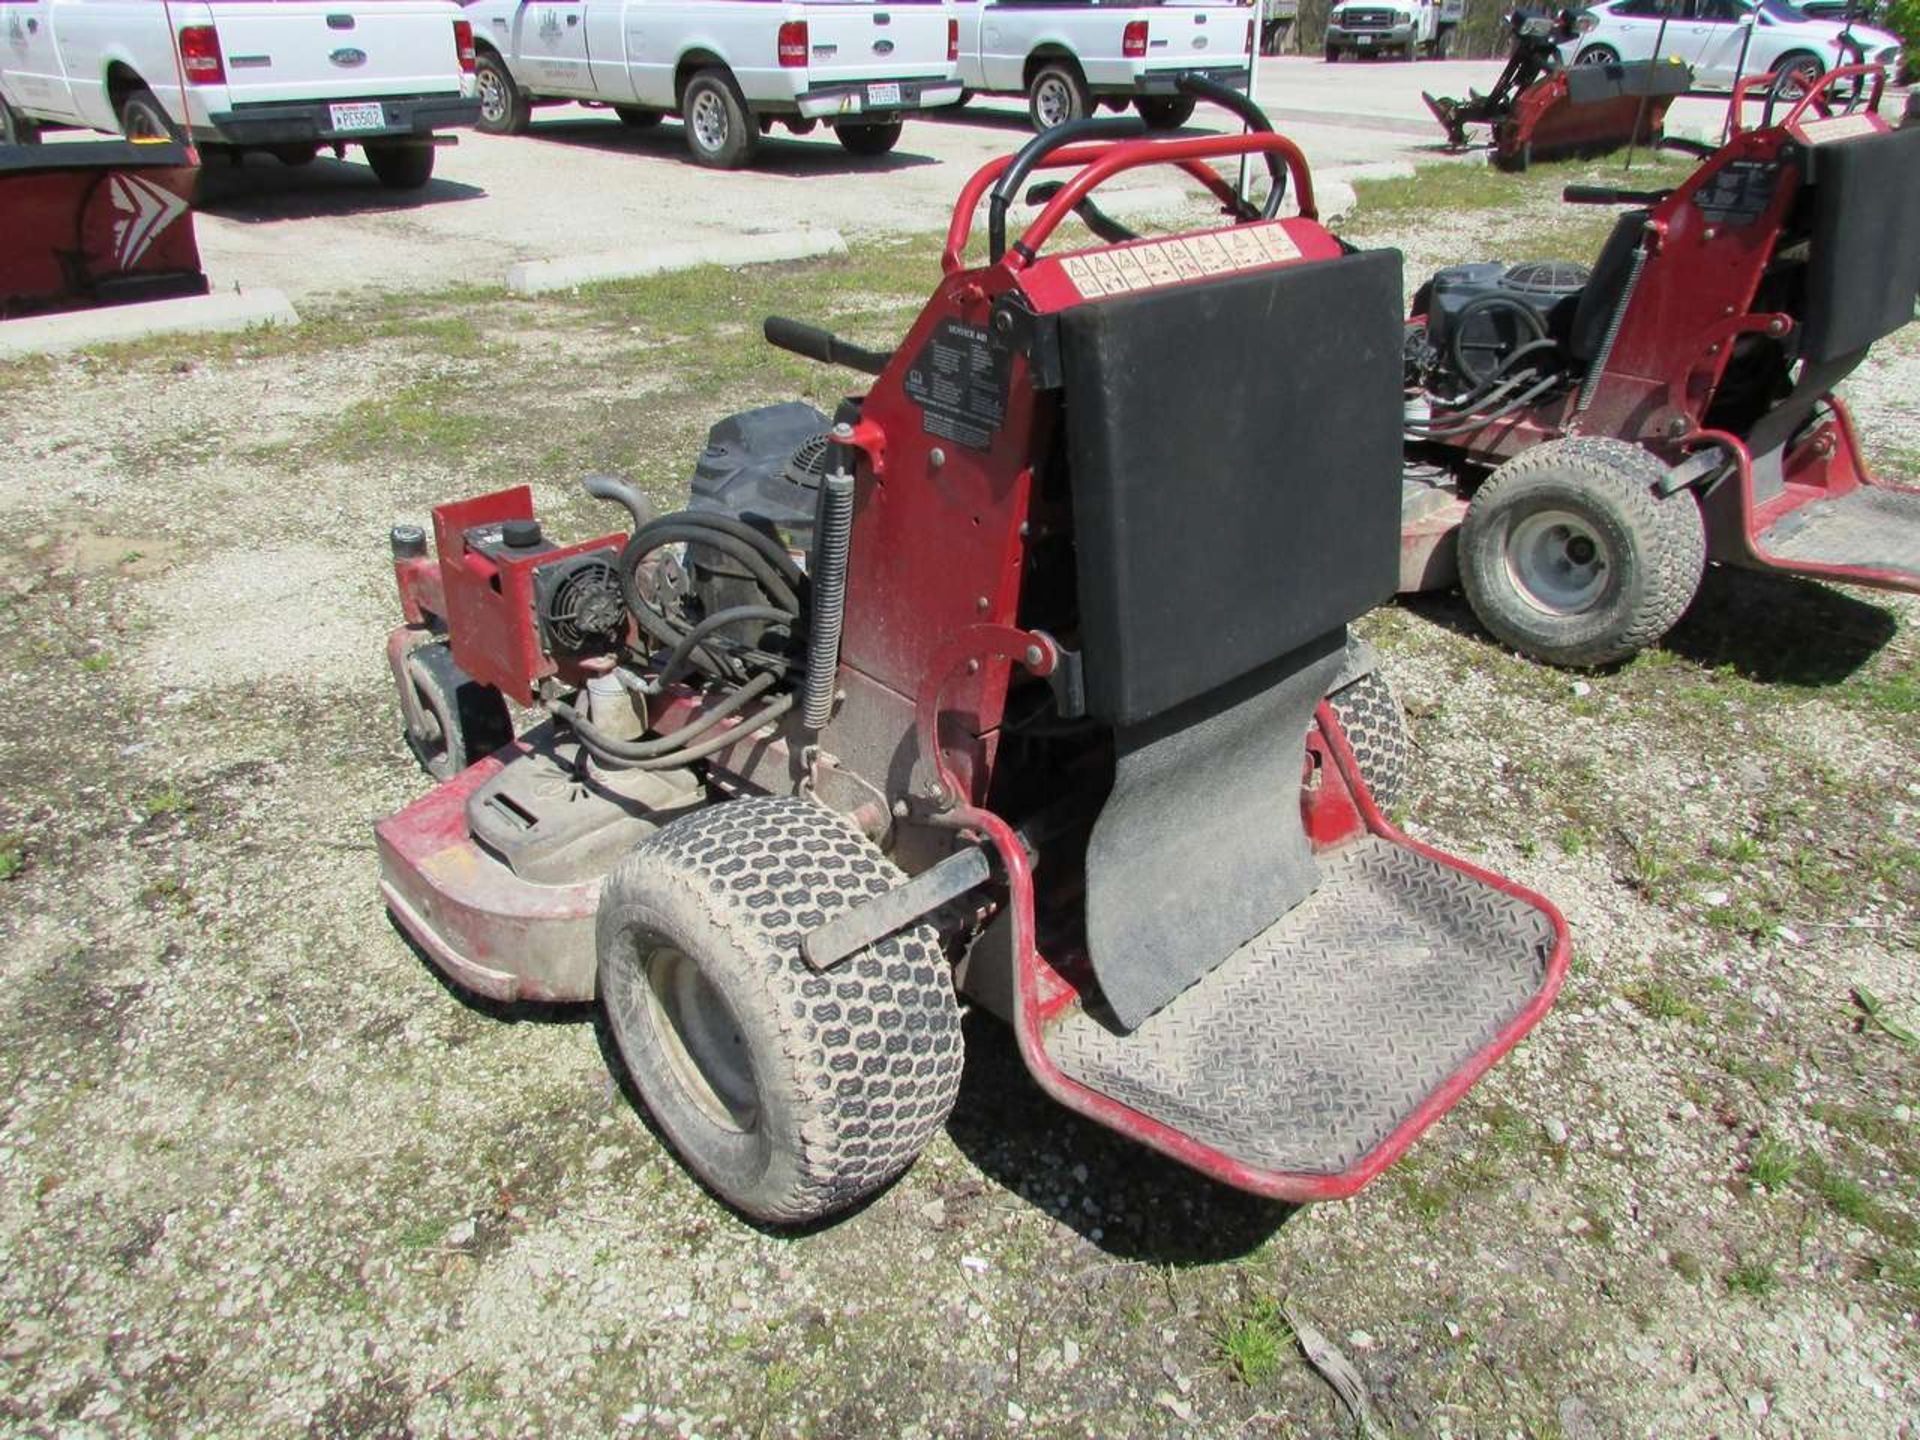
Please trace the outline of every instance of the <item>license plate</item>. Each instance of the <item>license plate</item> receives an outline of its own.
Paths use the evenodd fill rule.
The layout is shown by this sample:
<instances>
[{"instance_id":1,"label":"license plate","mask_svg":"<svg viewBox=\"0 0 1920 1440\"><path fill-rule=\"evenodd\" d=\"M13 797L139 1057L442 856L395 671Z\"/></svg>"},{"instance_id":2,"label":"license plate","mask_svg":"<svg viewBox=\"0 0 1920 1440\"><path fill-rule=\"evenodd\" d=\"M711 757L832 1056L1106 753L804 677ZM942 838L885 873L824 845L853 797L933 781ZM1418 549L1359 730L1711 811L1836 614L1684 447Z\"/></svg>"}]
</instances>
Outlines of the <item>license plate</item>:
<instances>
[{"instance_id":1,"label":"license plate","mask_svg":"<svg viewBox=\"0 0 1920 1440\"><path fill-rule=\"evenodd\" d=\"M331 125L334 130L345 132L383 129L387 126L383 107L379 102L334 104L329 107Z\"/></svg>"},{"instance_id":2,"label":"license plate","mask_svg":"<svg viewBox=\"0 0 1920 1440\"><path fill-rule=\"evenodd\" d=\"M1356 37L1356 43L1361 46L1367 46L1372 44L1374 37L1367 35L1361 35Z\"/></svg>"},{"instance_id":3,"label":"license plate","mask_svg":"<svg viewBox=\"0 0 1920 1440\"><path fill-rule=\"evenodd\" d=\"M901 102L901 86L896 83L870 85L867 89L867 102L869 106L898 106Z\"/></svg>"}]
</instances>

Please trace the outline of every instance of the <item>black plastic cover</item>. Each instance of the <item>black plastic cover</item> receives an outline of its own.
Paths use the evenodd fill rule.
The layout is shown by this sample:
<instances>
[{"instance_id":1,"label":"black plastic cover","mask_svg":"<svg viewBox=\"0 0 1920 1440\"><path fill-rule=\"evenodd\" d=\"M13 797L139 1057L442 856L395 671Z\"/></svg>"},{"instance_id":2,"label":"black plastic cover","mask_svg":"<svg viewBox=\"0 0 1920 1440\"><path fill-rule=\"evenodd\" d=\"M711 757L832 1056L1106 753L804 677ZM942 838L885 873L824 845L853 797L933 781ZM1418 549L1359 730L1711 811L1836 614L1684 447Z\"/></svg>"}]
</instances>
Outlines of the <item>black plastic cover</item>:
<instances>
[{"instance_id":1,"label":"black plastic cover","mask_svg":"<svg viewBox=\"0 0 1920 1440\"><path fill-rule=\"evenodd\" d=\"M1392 596L1397 584L1401 460L1402 378L1401 255L1388 249L1093 302L1066 311L1061 320L1068 469L1075 513L1080 615L1090 714L1117 724L1132 724L1214 689L1347 623Z\"/></svg>"},{"instance_id":2,"label":"black plastic cover","mask_svg":"<svg viewBox=\"0 0 1920 1440\"><path fill-rule=\"evenodd\" d=\"M1913 318L1916 293L1920 288L1920 129L1909 127L1820 146L1813 151L1814 220L1808 271L1802 356L1817 363L1862 350L1899 329Z\"/></svg>"},{"instance_id":3,"label":"black plastic cover","mask_svg":"<svg viewBox=\"0 0 1920 1440\"><path fill-rule=\"evenodd\" d=\"M1691 85L1692 73L1688 66L1665 61L1635 61L1601 65L1578 65L1567 71L1567 92L1569 101L1576 105L1597 103L1621 97L1664 97L1684 95Z\"/></svg>"}]
</instances>

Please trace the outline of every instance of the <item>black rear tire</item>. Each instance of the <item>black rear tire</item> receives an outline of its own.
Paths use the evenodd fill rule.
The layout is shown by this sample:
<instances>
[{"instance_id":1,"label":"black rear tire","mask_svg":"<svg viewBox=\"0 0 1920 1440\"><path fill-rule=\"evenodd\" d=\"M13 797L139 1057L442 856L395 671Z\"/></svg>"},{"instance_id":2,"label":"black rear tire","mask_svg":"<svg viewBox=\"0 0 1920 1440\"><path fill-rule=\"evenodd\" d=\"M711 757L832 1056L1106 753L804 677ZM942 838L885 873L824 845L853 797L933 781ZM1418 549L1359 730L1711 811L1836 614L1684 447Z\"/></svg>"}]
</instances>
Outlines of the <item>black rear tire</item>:
<instances>
[{"instance_id":1,"label":"black rear tire","mask_svg":"<svg viewBox=\"0 0 1920 1440\"><path fill-rule=\"evenodd\" d=\"M899 870L846 819L806 799L759 797L721 803L671 823L632 850L603 886L597 923L599 989L614 1040L650 1113L688 1166L723 1200L763 1222L804 1223L844 1210L904 1171L944 1122L958 1093L963 1039L949 969L932 926L914 924L861 951L825 974L815 974L799 953L802 934L849 906L902 883Z\"/></svg>"},{"instance_id":2,"label":"black rear tire","mask_svg":"<svg viewBox=\"0 0 1920 1440\"><path fill-rule=\"evenodd\" d=\"M836 139L848 153L860 156L879 156L892 151L901 137L904 125L899 119L888 122L864 123L840 123L835 128Z\"/></svg>"},{"instance_id":3,"label":"black rear tire","mask_svg":"<svg viewBox=\"0 0 1920 1440\"><path fill-rule=\"evenodd\" d=\"M1371 649L1356 641L1350 645L1356 663L1367 667L1365 672L1327 696L1355 757L1363 781L1380 811L1389 815L1404 796L1411 761L1412 743L1405 712Z\"/></svg>"},{"instance_id":4,"label":"black rear tire","mask_svg":"<svg viewBox=\"0 0 1920 1440\"><path fill-rule=\"evenodd\" d=\"M689 149L696 162L709 168L738 169L748 164L757 148L760 133L732 76L722 67L710 67L695 74L688 82L682 97L682 112Z\"/></svg>"},{"instance_id":5,"label":"black rear tire","mask_svg":"<svg viewBox=\"0 0 1920 1440\"><path fill-rule=\"evenodd\" d=\"M503 59L491 49L480 47L475 57L475 85L482 109L474 127L483 134L516 135L525 133L531 121L531 100L517 85Z\"/></svg>"},{"instance_id":6,"label":"black rear tire","mask_svg":"<svg viewBox=\"0 0 1920 1440\"><path fill-rule=\"evenodd\" d=\"M1325 62L1329 64L1338 63L1341 58L1341 50L1336 46L1330 44L1325 47Z\"/></svg>"},{"instance_id":7,"label":"black rear tire","mask_svg":"<svg viewBox=\"0 0 1920 1440\"><path fill-rule=\"evenodd\" d=\"M379 182L384 188L396 190L412 190L424 187L431 178L435 166L436 150L432 145L406 142L370 142L362 146L366 160Z\"/></svg>"},{"instance_id":8,"label":"black rear tire","mask_svg":"<svg viewBox=\"0 0 1920 1440\"><path fill-rule=\"evenodd\" d=\"M1035 131L1044 133L1062 123L1087 118L1094 111L1093 97L1077 67L1068 62L1056 61L1043 65L1035 74L1028 88L1030 122Z\"/></svg>"},{"instance_id":9,"label":"black rear tire","mask_svg":"<svg viewBox=\"0 0 1920 1440\"><path fill-rule=\"evenodd\" d=\"M445 642L422 645L408 656L408 672L418 702L426 714L426 726L403 731L405 740L423 769L435 779L446 780L513 741L515 733L509 708L498 690L475 681L455 663Z\"/></svg>"},{"instance_id":10,"label":"black rear tire","mask_svg":"<svg viewBox=\"0 0 1920 1440\"><path fill-rule=\"evenodd\" d=\"M1186 124L1195 111L1195 101L1182 97L1141 96L1134 101L1134 107L1149 129L1158 130L1176 129Z\"/></svg>"},{"instance_id":11,"label":"black rear tire","mask_svg":"<svg viewBox=\"0 0 1920 1440\"><path fill-rule=\"evenodd\" d=\"M1659 460L1637 445L1613 439L1578 437L1541 444L1498 468L1474 494L1458 537L1462 586L1477 617L1497 639L1535 658L1561 666L1594 667L1619 661L1660 640L1684 614L1699 588L1706 560L1705 526L1698 504L1689 490L1661 498L1654 490L1669 472Z\"/></svg>"},{"instance_id":12,"label":"black rear tire","mask_svg":"<svg viewBox=\"0 0 1920 1440\"><path fill-rule=\"evenodd\" d=\"M153 93L143 86L126 93L120 104L118 114L123 135L129 140L150 139L178 139L178 132Z\"/></svg>"}]
</instances>

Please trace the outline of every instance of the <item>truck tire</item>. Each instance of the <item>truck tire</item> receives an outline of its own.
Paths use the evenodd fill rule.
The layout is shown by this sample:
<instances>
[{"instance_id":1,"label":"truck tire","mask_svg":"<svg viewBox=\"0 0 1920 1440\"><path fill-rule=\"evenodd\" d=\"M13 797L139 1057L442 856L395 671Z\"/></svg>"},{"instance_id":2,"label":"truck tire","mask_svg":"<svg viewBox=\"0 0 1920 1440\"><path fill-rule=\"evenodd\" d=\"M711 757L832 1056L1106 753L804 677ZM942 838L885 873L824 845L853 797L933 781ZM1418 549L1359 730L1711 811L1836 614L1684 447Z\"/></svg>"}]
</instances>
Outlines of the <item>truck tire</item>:
<instances>
[{"instance_id":1,"label":"truck tire","mask_svg":"<svg viewBox=\"0 0 1920 1440\"><path fill-rule=\"evenodd\" d=\"M1325 48L1324 57L1326 63L1331 64L1338 63L1341 58L1341 51L1338 46L1328 43Z\"/></svg>"},{"instance_id":2,"label":"truck tire","mask_svg":"<svg viewBox=\"0 0 1920 1440\"><path fill-rule=\"evenodd\" d=\"M1030 121L1035 131L1043 133L1062 123L1087 118L1093 111L1093 98L1077 67L1067 61L1053 61L1042 66L1034 75L1028 91Z\"/></svg>"},{"instance_id":3,"label":"truck tire","mask_svg":"<svg viewBox=\"0 0 1920 1440\"><path fill-rule=\"evenodd\" d=\"M836 137L843 148L853 155L876 156L886 154L895 148L902 134L903 122L896 120L889 122L851 124L843 122L835 127Z\"/></svg>"},{"instance_id":4,"label":"truck tire","mask_svg":"<svg viewBox=\"0 0 1920 1440\"><path fill-rule=\"evenodd\" d=\"M431 177L435 166L435 146L402 141L398 142L369 142L362 146L366 159L382 187L397 190L414 190L425 186Z\"/></svg>"},{"instance_id":5,"label":"truck tire","mask_svg":"<svg viewBox=\"0 0 1920 1440\"><path fill-rule=\"evenodd\" d=\"M1184 97L1141 96L1134 101L1136 111L1149 129L1158 130L1176 129L1186 124L1195 111L1195 101Z\"/></svg>"},{"instance_id":6,"label":"truck tire","mask_svg":"<svg viewBox=\"0 0 1920 1440\"><path fill-rule=\"evenodd\" d=\"M1699 588L1706 562L1704 519L1690 490L1660 498L1654 490L1669 472L1659 460L1634 443L1595 437L1576 437L1541 444L1497 468L1473 496L1458 539L1463 590L1478 618L1497 639L1533 657L1557 665L1588 668L1619 661L1660 640L1684 614Z\"/></svg>"},{"instance_id":7,"label":"truck tire","mask_svg":"<svg viewBox=\"0 0 1920 1440\"><path fill-rule=\"evenodd\" d=\"M118 115L123 135L129 139L178 139L175 128L160 103L150 90L142 86L129 91L120 102Z\"/></svg>"},{"instance_id":8,"label":"truck tire","mask_svg":"<svg viewBox=\"0 0 1920 1440\"><path fill-rule=\"evenodd\" d=\"M40 144L41 134L37 123L13 110L4 100L0 100L0 144L19 145Z\"/></svg>"},{"instance_id":9,"label":"truck tire","mask_svg":"<svg viewBox=\"0 0 1920 1440\"><path fill-rule=\"evenodd\" d=\"M478 48L475 60L475 86L481 109L474 127L483 134L516 135L525 133L530 123L531 105L529 98L517 85L503 59L494 51L483 46Z\"/></svg>"},{"instance_id":10,"label":"truck tire","mask_svg":"<svg viewBox=\"0 0 1920 1440\"><path fill-rule=\"evenodd\" d=\"M1327 697L1356 760L1360 774L1378 809L1388 815L1403 797L1410 763L1412 744L1404 710L1375 658L1366 656L1373 668Z\"/></svg>"},{"instance_id":11,"label":"truck tire","mask_svg":"<svg viewBox=\"0 0 1920 1440\"><path fill-rule=\"evenodd\" d=\"M438 642L419 646L407 659L407 674L428 724L422 731L403 730L403 738L426 774L445 781L514 740L514 729L508 705L498 690L473 680L454 662L447 644Z\"/></svg>"},{"instance_id":12,"label":"truck tire","mask_svg":"<svg viewBox=\"0 0 1920 1440\"><path fill-rule=\"evenodd\" d=\"M682 113L689 149L696 162L709 168L736 169L747 164L756 150L760 133L730 73L718 66L700 70L687 83L682 100Z\"/></svg>"},{"instance_id":13,"label":"truck tire","mask_svg":"<svg viewBox=\"0 0 1920 1440\"><path fill-rule=\"evenodd\" d=\"M716 804L664 826L633 849L604 883L597 916L598 981L609 1029L648 1111L687 1165L723 1200L758 1220L787 1224L812 1221L843 1210L903 1172L946 1119L958 1092L963 1039L951 976L935 930L925 923L910 925L819 974L800 955L800 937L828 916L902 883L899 870L849 821L811 801L789 797L758 797Z\"/></svg>"},{"instance_id":14,"label":"truck tire","mask_svg":"<svg viewBox=\"0 0 1920 1440\"><path fill-rule=\"evenodd\" d=\"M614 106L614 110L617 117L623 125L635 129L649 129L658 125L664 116L658 110L635 106Z\"/></svg>"}]
</instances>

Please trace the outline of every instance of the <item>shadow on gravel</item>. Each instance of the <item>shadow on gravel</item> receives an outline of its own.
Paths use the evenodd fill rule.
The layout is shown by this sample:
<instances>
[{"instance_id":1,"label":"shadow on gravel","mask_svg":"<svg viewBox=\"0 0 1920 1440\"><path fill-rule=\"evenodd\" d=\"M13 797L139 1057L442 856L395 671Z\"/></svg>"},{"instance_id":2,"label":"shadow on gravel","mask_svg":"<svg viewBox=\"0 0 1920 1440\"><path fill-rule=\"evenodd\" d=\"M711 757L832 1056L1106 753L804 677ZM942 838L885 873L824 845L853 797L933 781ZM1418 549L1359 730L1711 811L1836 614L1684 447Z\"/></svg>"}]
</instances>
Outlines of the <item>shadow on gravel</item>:
<instances>
[{"instance_id":1,"label":"shadow on gravel","mask_svg":"<svg viewBox=\"0 0 1920 1440\"><path fill-rule=\"evenodd\" d=\"M852 155L843 149L827 127L822 126L802 137L777 130L763 137L746 174L761 171L775 174L864 176L939 164L935 158L903 149L872 157ZM552 141L605 152L672 160L696 169L680 126L671 122L639 131L613 120L570 120L536 122L526 131L526 139ZM902 144L911 144L911 128L904 134Z\"/></svg>"},{"instance_id":2,"label":"shadow on gravel","mask_svg":"<svg viewBox=\"0 0 1920 1440\"><path fill-rule=\"evenodd\" d=\"M976 1010L965 1022L966 1065L960 1095L946 1128L955 1144L989 1180L1055 1215L1091 1243L1116 1258L1172 1265L1201 1265L1242 1258L1269 1240L1299 1207L1260 1198L1226 1187L1068 1110L1044 1094L1027 1073L1010 1029Z\"/></svg>"},{"instance_id":3,"label":"shadow on gravel","mask_svg":"<svg viewBox=\"0 0 1920 1440\"><path fill-rule=\"evenodd\" d=\"M1789 576L1711 566L1692 608L1665 640L1664 647L1707 668L1732 667L1741 677L1758 682L1817 686L1837 684L1851 677L1894 638L1899 622L1889 610L1827 584Z\"/></svg>"},{"instance_id":4,"label":"shadow on gravel","mask_svg":"<svg viewBox=\"0 0 1920 1440\"><path fill-rule=\"evenodd\" d=\"M1827 584L1775 573L1742 570L1710 565L1692 607L1660 646L1707 669L1730 667L1741 677L1759 683L1816 687L1844 682L1875 657L1896 635L1899 622L1889 610ZM1486 633L1459 589L1399 596L1398 605L1428 622L1491 646L1498 644ZM1620 667L1602 667L1602 674Z\"/></svg>"},{"instance_id":5,"label":"shadow on gravel","mask_svg":"<svg viewBox=\"0 0 1920 1440\"><path fill-rule=\"evenodd\" d=\"M389 912L387 917L390 927L419 961L424 971L452 998L464 1008L484 1018L501 1023L555 1025L583 1023L592 1019L598 1008L591 1002L506 1002L494 1000L467 989L448 976Z\"/></svg>"},{"instance_id":6,"label":"shadow on gravel","mask_svg":"<svg viewBox=\"0 0 1920 1440\"><path fill-rule=\"evenodd\" d=\"M433 179L420 189L407 191L383 188L366 164L323 157L301 166L288 166L269 157L250 157L238 167L216 160L203 168L195 187L194 209L242 224L413 209L483 198L488 193L482 188L445 179Z\"/></svg>"}]
</instances>

